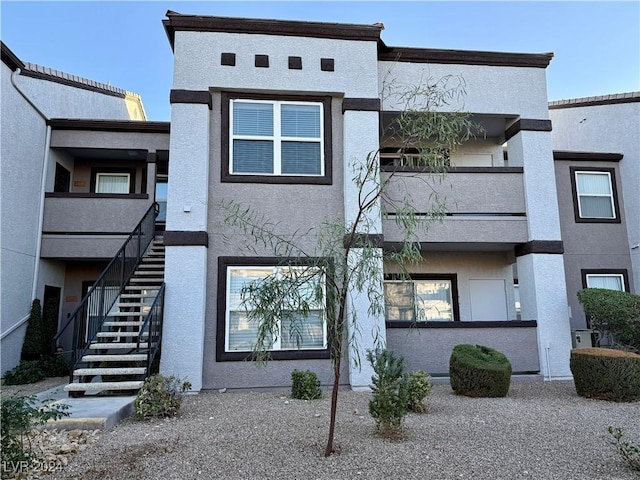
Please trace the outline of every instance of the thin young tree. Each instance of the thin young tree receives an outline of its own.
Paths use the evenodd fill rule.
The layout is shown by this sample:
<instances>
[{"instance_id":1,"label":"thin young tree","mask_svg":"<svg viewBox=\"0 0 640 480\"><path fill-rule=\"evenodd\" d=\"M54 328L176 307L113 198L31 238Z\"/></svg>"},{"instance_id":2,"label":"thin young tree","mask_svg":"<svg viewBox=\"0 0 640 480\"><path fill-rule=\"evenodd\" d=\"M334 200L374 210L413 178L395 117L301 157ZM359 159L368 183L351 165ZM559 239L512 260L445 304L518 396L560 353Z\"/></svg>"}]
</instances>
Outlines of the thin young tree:
<instances>
[{"instance_id":1,"label":"thin young tree","mask_svg":"<svg viewBox=\"0 0 640 480\"><path fill-rule=\"evenodd\" d=\"M298 348L302 346L305 335L309 335L305 321L313 312L322 312L333 375L329 432L324 456L332 455L342 362L347 358L349 346L354 353L351 359L359 368L360 356L357 343L358 323L357 311L348 309L348 304L355 294L369 299L368 315L379 317L384 314L383 274L381 266L396 265L399 279L407 278L409 266L422 259L417 236L445 214L445 200L438 195L435 185L442 181L448 169L450 154L461 144L482 130L465 112L454 109L466 91L462 77L448 76L435 81L430 79L415 85L404 85L387 81L382 93L383 105L386 98L401 106L391 122L382 129L381 143L395 147L397 157L392 166L380 167L380 149L352 162L346 176L356 186L358 202L354 219L349 222L341 216L302 232L283 234L279 225L251 207L232 201L222 201L219 206L224 214L224 225L245 238L245 247L254 252L270 250L281 262L271 275L247 283L242 287L241 296L249 320L258 323L258 333L251 357L261 365L269 360L271 346L279 338ZM380 216L394 220L403 237L397 248L384 252L369 234L379 232ZM429 195L430 211L416 211L412 197L402 179L408 177L419 179L425 184L421 194ZM307 248L309 235L315 238L314 247Z\"/></svg>"}]
</instances>

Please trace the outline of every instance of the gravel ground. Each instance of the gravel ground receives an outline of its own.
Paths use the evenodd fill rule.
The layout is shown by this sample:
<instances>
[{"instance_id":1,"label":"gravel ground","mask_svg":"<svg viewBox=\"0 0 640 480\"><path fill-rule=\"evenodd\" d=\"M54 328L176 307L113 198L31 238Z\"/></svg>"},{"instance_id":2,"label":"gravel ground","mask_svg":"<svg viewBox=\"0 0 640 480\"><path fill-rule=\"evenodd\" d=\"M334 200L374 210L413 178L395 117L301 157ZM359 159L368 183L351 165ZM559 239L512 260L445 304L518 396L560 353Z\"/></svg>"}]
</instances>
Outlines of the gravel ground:
<instances>
[{"instance_id":1,"label":"gravel ground","mask_svg":"<svg viewBox=\"0 0 640 480\"><path fill-rule=\"evenodd\" d=\"M2 396L23 395L34 395L60 385L64 384L68 382L69 376L63 377L53 377L47 378L35 383L19 385L1 385L0 390Z\"/></svg>"},{"instance_id":2,"label":"gravel ground","mask_svg":"<svg viewBox=\"0 0 640 480\"><path fill-rule=\"evenodd\" d=\"M392 440L377 436L368 409L369 394L341 390L335 443L338 451L328 459L322 455L328 431L329 399L310 401L293 400L281 393L203 393L185 398L180 415L173 419L144 422L128 419L101 437L91 446L74 457L66 468L48 478L55 479L334 479L574 479L639 479L625 467L609 442L607 426L623 426L629 438L640 442L640 403L609 403L576 396L572 382L513 381L508 397L499 399L457 397L446 384L435 385L428 402L429 411L425 414L408 414L404 438Z\"/></svg>"}]
</instances>

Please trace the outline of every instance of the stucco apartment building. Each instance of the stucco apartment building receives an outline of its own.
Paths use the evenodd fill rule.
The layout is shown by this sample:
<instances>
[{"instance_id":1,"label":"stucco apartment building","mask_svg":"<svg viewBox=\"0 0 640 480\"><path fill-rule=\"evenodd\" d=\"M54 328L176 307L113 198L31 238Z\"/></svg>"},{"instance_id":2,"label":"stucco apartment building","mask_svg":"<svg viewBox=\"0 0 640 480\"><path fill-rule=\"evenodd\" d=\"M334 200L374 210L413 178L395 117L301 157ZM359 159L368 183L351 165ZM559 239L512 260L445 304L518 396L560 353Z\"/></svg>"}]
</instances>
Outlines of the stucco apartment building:
<instances>
[{"instance_id":1,"label":"stucco apartment building","mask_svg":"<svg viewBox=\"0 0 640 480\"><path fill-rule=\"evenodd\" d=\"M225 228L219 202L233 200L271 218L284 236L334 218L353 219L357 195L349 164L384 146L379 173L384 176L394 163L392 140L380 136L381 124L403 109L397 98L380 96L386 80L415 85L416 79L462 76L467 86L463 102L446 108L469 111L485 132L450 155L450 172L439 188L447 193L447 216L419 238L423 261L413 267L411 282L384 281L376 287L407 301L387 304L385 316L367 315L367 298L351 297L349 308L359 312L359 352L373 347L377 338L406 358L410 367L446 376L451 349L458 343L479 343L497 348L508 356L516 373L537 373L548 379L568 378L572 331L588 328L574 294L586 285L635 291L638 280L638 170L640 166L637 132L639 94L547 104L545 70L554 55L391 47L381 40L382 26L193 16L169 12L163 22L174 56L171 123L132 121L121 95L108 99L122 110L102 108L105 86L94 86L95 103L79 112L52 109L39 116L38 89L62 88L53 78L38 78L35 90L20 93L28 68L3 45L3 106L11 100L40 131L32 160L44 179L36 186L32 176L8 183L5 171L20 172L20 134L4 135L16 119L2 115L2 327L3 371L16 365L30 299L58 293L60 329L74 313L81 324L82 354L76 355L86 377L101 375L94 367L119 349L129 355L148 353L155 337L145 319L148 311L163 320L160 372L188 377L195 389L287 387L292 369L313 369L325 385L331 381L322 304L307 320L308 334L299 349L278 341L266 368L246 361L255 332L237 304L239 289L248 281L271 273L279 261L268 249L248 251L236 231ZM95 333L87 326L96 315L76 312L82 296L156 200L164 206L158 222L164 265L133 266L134 273L106 308L107 321ZM429 210L429 197L421 190L431 174L403 169L397 180L411 192L419 212ZM368 232L379 238L380 251L392 248L402 238L393 222L380 216ZM372 374L364 361L356 367L352 350L342 380L353 388L367 388ZM140 298L145 277L161 277L162 302L126 304L126 297ZM25 278L18 284L8 266L20 237L33 243L24 256L31 260L15 267ZM30 184L21 212L13 212L12 190ZM10 219L30 218L19 233L5 229ZM84 92L83 86L64 84L72 96ZM65 333L58 338L68 351L74 341ZM381 279L394 273L389 265L381 264Z\"/></svg>"}]
</instances>

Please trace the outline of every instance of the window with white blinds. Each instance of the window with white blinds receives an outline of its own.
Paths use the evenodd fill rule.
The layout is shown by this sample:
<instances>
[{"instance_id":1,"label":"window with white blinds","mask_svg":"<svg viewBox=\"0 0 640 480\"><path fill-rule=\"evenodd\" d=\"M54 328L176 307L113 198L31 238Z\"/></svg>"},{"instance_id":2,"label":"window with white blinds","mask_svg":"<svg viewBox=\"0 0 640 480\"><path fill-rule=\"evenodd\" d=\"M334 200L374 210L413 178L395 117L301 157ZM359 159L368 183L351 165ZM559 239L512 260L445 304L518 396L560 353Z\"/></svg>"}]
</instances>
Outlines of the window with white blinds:
<instances>
[{"instance_id":1,"label":"window with white blinds","mask_svg":"<svg viewBox=\"0 0 640 480\"><path fill-rule=\"evenodd\" d=\"M625 291L624 278L622 274L586 274L586 280L587 288L594 288L607 289L619 291Z\"/></svg>"},{"instance_id":2,"label":"window with white blinds","mask_svg":"<svg viewBox=\"0 0 640 480\"><path fill-rule=\"evenodd\" d=\"M575 176L579 214L580 218L609 219L616 219L614 204L611 176L609 172L576 171Z\"/></svg>"},{"instance_id":3,"label":"window with white blinds","mask_svg":"<svg viewBox=\"0 0 640 480\"><path fill-rule=\"evenodd\" d=\"M96 193L123 194L130 194L130 173L96 173Z\"/></svg>"},{"instance_id":4,"label":"window with white blinds","mask_svg":"<svg viewBox=\"0 0 640 480\"><path fill-rule=\"evenodd\" d=\"M426 280L394 281L384 281L384 292L386 316L386 321L415 322L440 321L455 321L454 315L452 291L452 281L448 279L430 279Z\"/></svg>"},{"instance_id":5,"label":"window with white blinds","mask_svg":"<svg viewBox=\"0 0 640 480\"><path fill-rule=\"evenodd\" d=\"M226 319L225 352L249 352L253 350L258 336L258 320L250 317L251 307L250 302L243 302L242 294L243 288L253 282L259 281L271 275L288 275L297 267L241 266L227 268ZM324 316L324 300L321 302L311 302L311 307L306 317L302 315L297 316L295 311L288 311L288 319L280 319L278 323L278 333L271 338L269 351L296 350L318 350L327 348L327 331ZM311 297L315 285L306 284L301 288L305 290L304 295ZM317 281L323 281L323 276L311 276Z\"/></svg>"},{"instance_id":6,"label":"window with white blinds","mask_svg":"<svg viewBox=\"0 0 640 480\"><path fill-rule=\"evenodd\" d=\"M230 111L230 174L317 176L324 176L323 117L323 104L314 102L273 101L240 99L232 99Z\"/></svg>"}]
</instances>

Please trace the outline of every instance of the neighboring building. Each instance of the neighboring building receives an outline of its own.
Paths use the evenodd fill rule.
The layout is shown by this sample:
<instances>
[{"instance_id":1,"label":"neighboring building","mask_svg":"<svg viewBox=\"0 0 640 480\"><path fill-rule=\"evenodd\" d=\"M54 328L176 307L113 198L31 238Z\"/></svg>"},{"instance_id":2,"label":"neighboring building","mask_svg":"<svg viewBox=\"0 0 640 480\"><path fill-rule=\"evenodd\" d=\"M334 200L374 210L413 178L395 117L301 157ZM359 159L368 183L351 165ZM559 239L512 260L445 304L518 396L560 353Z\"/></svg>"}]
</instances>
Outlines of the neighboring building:
<instances>
[{"instance_id":1,"label":"neighboring building","mask_svg":"<svg viewBox=\"0 0 640 480\"><path fill-rule=\"evenodd\" d=\"M32 298L41 299L46 320L60 326L82 297L83 284L96 279L154 200L156 153L165 166L168 158L168 124L147 122L140 97L130 92L35 65L22 62L3 42L2 49L1 160L2 164L1 243L1 259L2 372L18 364ZM101 185L116 177L100 177L101 173L127 172L131 194L114 196L104 193Z\"/></svg>"},{"instance_id":2,"label":"neighboring building","mask_svg":"<svg viewBox=\"0 0 640 480\"><path fill-rule=\"evenodd\" d=\"M399 99L380 95L388 79L407 84L457 74L465 80L467 96L446 108L467 110L485 130L485 136L468 141L450 156L451 170L443 183L432 185L447 197L447 217L419 237L423 261L412 269L412 282L394 282L392 266L381 264L379 289L388 293L386 316L370 317L366 298L351 298L348 308L359 313L359 352L373 347L378 339L406 358L410 368L447 376L450 351L458 343L485 344L506 353L516 373L538 373L549 379L569 378L570 331L587 327L574 297L582 281L611 282L619 277L603 276L601 270L626 271L625 288L635 292L639 268L631 260L638 222L628 221L638 207L638 147L629 144L572 142L557 137L572 122L553 116L553 132L546 92L546 69L553 54L527 54L389 47L380 39L381 26L194 16L169 12L163 22L174 53L171 123L128 121L106 109L38 114L3 76L3 112L7 88L41 131L40 138L23 146L20 140L6 158L7 138L5 124L15 121L3 115L2 253L3 371L16 363L24 330L16 325L25 317L31 299L49 294L60 297L60 328L75 314L87 338L76 355L83 356L85 347L99 354L86 357L79 377L116 375L114 369L94 368L118 348L132 363L161 342L151 326L163 319L160 372L188 378L195 389L286 387L293 369L313 369L325 385L332 380L322 304L307 318L301 349L279 341L266 368L246 361L256 334L237 305L239 289L247 282L273 271L279 261L268 248L249 251L238 233L224 226L219 201L235 200L270 218L284 236L335 218L353 219L357 195L349 164L382 147L379 175L386 176L395 163L393 139L380 135L381 127L403 109ZM84 292L155 201L167 200L158 226L167 252L162 255L153 244L141 266L136 255L123 255L122 268L135 269L130 281L118 269L119 278L81 304ZM592 204L573 208L572 179L576 198L590 197L580 182L612 179L609 198L614 217L603 223L582 222ZM24 198L19 212L9 212L4 170L21 173L20 148L34 148L34 169L45 170L45 181L34 186L33 176L12 182ZM18 270L34 291L7 290L10 240L34 237L29 261ZM423 190L431 175L406 168L397 176L397 186L408 189L421 212L429 211L429 195ZM356 368L352 349L341 381L355 389L368 387L372 373L363 358ZM402 238L393 221L379 218L368 233L376 235L381 249L393 249ZM3 66L9 73L25 66L3 46ZM99 315L89 309L105 302L105 329L89 333ZM16 238L4 226L29 217ZM68 349L73 345L70 328L58 339ZM143 375L149 368L136 363L127 374ZM13 356L5 360L5 337ZM307 238L303 246L313 249L315 240ZM164 267L152 259L166 255ZM5 317L5 304L16 311Z\"/></svg>"},{"instance_id":3,"label":"neighboring building","mask_svg":"<svg viewBox=\"0 0 640 480\"><path fill-rule=\"evenodd\" d=\"M628 93L550 102L549 106L553 127L552 135L556 161L556 177L561 208L561 220L565 252L564 256L567 275L568 296L572 314L572 329L583 329L587 326L583 309L577 301L576 292L585 287L598 287L637 292L640 284L640 92Z\"/></svg>"}]
</instances>

